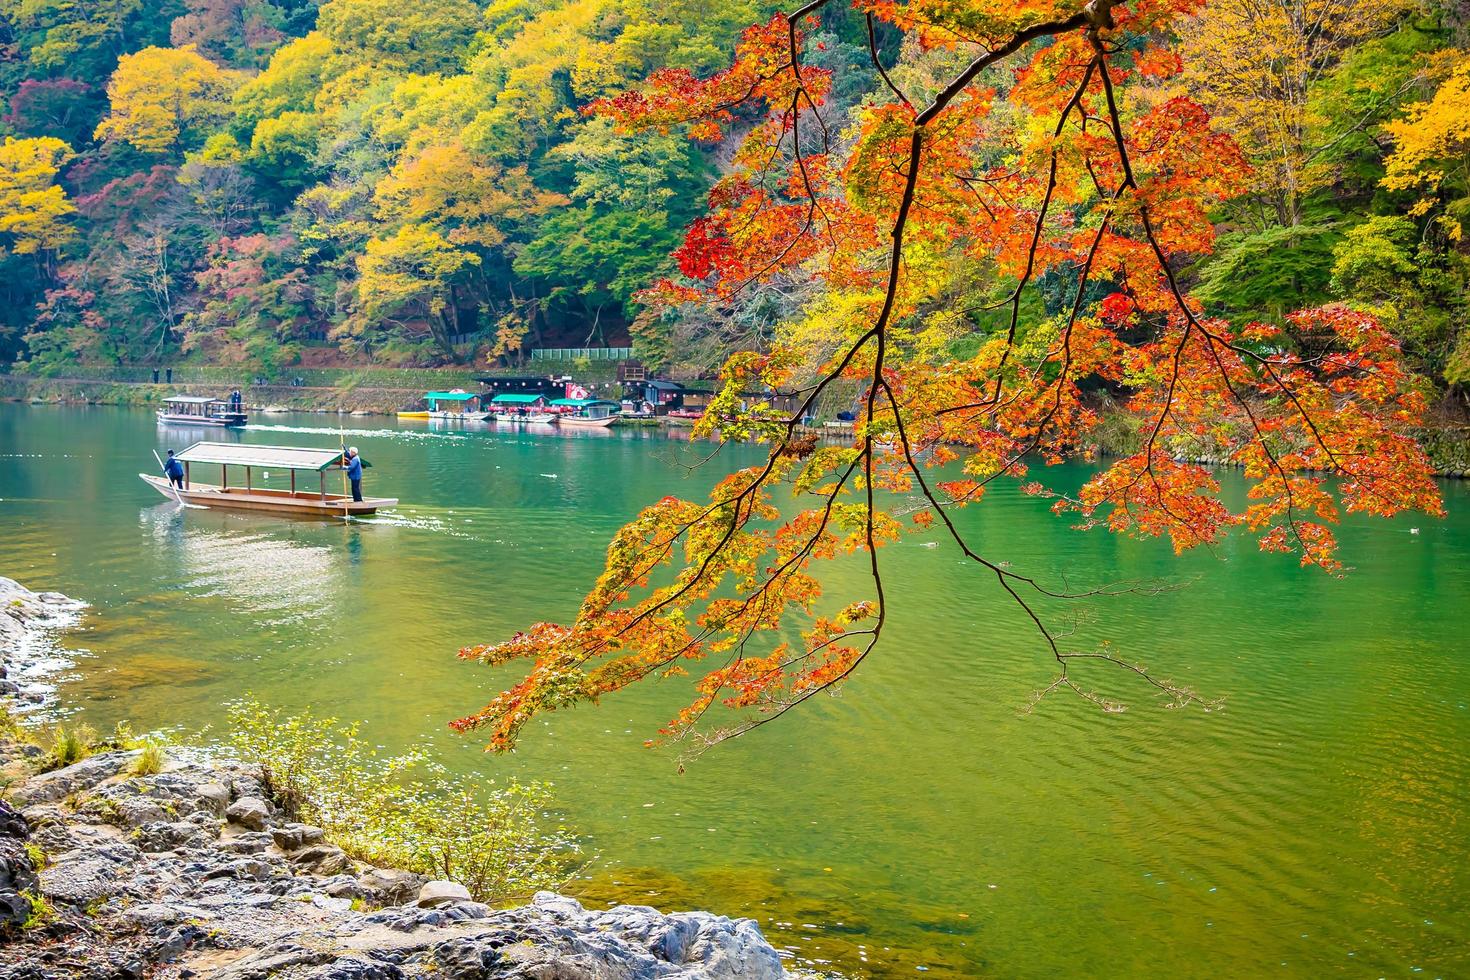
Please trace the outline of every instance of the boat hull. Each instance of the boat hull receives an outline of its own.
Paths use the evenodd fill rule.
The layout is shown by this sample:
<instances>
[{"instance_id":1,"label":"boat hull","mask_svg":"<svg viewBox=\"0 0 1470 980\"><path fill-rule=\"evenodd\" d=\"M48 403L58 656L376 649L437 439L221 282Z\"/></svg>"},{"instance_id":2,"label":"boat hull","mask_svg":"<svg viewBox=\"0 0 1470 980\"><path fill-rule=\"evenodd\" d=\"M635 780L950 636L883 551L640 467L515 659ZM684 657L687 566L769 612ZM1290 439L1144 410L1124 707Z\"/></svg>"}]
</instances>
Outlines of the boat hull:
<instances>
[{"instance_id":1,"label":"boat hull","mask_svg":"<svg viewBox=\"0 0 1470 980\"><path fill-rule=\"evenodd\" d=\"M244 427L247 423L247 418L245 414L231 415L220 417L215 417L168 413L160 411L156 413L159 423L192 426L225 427Z\"/></svg>"},{"instance_id":2,"label":"boat hull","mask_svg":"<svg viewBox=\"0 0 1470 980\"><path fill-rule=\"evenodd\" d=\"M560 418L558 424L565 427L586 428L608 428L618 421L617 416L610 415L602 418L582 418L571 416L564 416Z\"/></svg>"},{"instance_id":3,"label":"boat hull","mask_svg":"<svg viewBox=\"0 0 1470 980\"><path fill-rule=\"evenodd\" d=\"M347 495L328 493L324 499L320 493L266 489L222 488L212 485L192 483L188 489L176 491L185 502L212 508L221 508L262 512L318 519L329 519L373 514L378 508L394 506L398 501L394 498L366 498L362 501L354 501ZM139 473L140 478L166 498L175 499L175 491L163 477Z\"/></svg>"},{"instance_id":4,"label":"boat hull","mask_svg":"<svg viewBox=\"0 0 1470 980\"><path fill-rule=\"evenodd\" d=\"M522 414L514 413L497 413L494 417L496 421L507 423L540 424L557 424L558 416L551 413Z\"/></svg>"},{"instance_id":5,"label":"boat hull","mask_svg":"<svg viewBox=\"0 0 1470 980\"><path fill-rule=\"evenodd\" d=\"M398 418L403 419L429 419L431 414L427 411L401 411L396 413Z\"/></svg>"},{"instance_id":6,"label":"boat hull","mask_svg":"<svg viewBox=\"0 0 1470 980\"><path fill-rule=\"evenodd\" d=\"M490 412L467 412L463 413L439 411L428 412L424 417L434 420L443 421L485 421L490 417Z\"/></svg>"}]
</instances>

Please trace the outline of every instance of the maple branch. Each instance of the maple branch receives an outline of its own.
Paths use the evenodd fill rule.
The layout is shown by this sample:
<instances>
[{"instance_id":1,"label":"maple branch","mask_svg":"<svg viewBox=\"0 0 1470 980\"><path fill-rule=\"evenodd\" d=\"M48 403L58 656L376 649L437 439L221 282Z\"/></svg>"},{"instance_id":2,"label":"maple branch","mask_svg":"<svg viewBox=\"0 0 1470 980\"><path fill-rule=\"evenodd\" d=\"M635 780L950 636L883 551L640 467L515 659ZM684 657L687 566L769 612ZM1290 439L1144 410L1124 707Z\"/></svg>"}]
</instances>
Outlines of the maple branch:
<instances>
[{"instance_id":1,"label":"maple branch","mask_svg":"<svg viewBox=\"0 0 1470 980\"><path fill-rule=\"evenodd\" d=\"M875 29L875 18L869 11L866 15L866 26L869 52L872 64L889 90L906 106L912 110L914 108L909 98L895 84L882 64L878 53Z\"/></svg>"}]
</instances>

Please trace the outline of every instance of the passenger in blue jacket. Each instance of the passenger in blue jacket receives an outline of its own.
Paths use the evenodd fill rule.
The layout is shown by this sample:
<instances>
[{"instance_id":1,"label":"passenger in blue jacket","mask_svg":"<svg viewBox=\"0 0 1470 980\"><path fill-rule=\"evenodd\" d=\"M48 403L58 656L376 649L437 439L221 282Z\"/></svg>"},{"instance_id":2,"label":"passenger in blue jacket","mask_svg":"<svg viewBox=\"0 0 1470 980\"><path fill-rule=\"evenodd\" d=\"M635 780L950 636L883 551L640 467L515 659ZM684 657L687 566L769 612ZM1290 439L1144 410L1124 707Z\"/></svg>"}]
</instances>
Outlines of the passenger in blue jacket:
<instances>
[{"instance_id":1,"label":"passenger in blue jacket","mask_svg":"<svg viewBox=\"0 0 1470 980\"><path fill-rule=\"evenodd\" d=\"M183 490L185 470L181 461L176 458L174 450L170 449L167 453L167 459L164 465L164 471L171 484Z\"/></svg>"},{"instance_id":2,"label":"passenger in blue jacket","mask_svg":"<svg viewBox=\"0 0 1470 980\"><path fill-rule=\"evenodd\" d=\"M362 501L361 484L363 466L356 447L350 447L347 451L347 475L351 484L353 500L358 502Z\"/></svg>"}]
</instances>

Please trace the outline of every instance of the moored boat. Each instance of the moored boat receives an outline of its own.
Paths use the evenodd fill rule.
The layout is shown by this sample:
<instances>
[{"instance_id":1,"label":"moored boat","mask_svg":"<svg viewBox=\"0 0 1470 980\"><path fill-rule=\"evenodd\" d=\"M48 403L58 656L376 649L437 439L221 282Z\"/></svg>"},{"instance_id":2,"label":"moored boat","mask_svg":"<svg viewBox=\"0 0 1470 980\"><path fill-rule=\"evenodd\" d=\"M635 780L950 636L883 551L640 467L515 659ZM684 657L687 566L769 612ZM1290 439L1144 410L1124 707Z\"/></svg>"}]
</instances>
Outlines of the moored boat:
<instances>
[{"instance_id":1,"label":"moored boat","mask_svg":"<svg viewBox=\"0 0 1470 980\"><path fill-rule=\"evenodd\" d=\"M185 466L184 487L173 487L165 477L142 473L138 476L164 496L197 505L320 518L337 518L372 514L379 508L397 505L397 498L366 497L355 502L349 494L327 492L327 472L343 470L343 451L338 449L244 445L236 443L198 442L174 456ZM290 474L290 489L255 487L254 476L256 469L286 471ZM192 464L216 464L221 466L220 484L195 483L192 479ZM316 472L319 477L318 488L297 489L298 472ZM229 485L231 466L244 471L244 485Z\"/></svg>"},{"instance_id":2,"label":"moored boat","mask_svg":"<svg viewBox=\"0 0 1470 980\"><path fill-rule=\"evenodd\" d=\"M443 421L483 421L489 418L491 412L480 409L479 395L456 388L449 391L431 391L425 393L424 400L429 407L425 410L414 410L397 412L398 418L421 419L429 419Z\"/></svg>"},{"instance_id":3,"label":"moored boat","mask_svg":"<svg viewBox=\"0 0 1470 980\"><path fill-rule=\"evenodd\" d=\"M581 398L564 398L552 400L549 405L561 412L558 421L560 425L584 428L606 428L618 422L618 403L603 399Z\"/></svg>"},{"instance_id":4,"label":"moored boat","mask_svg":"<svg viewBox=\"0 0 1470 980\"><path fill-rule=\"evenodd\" d=\"M557 412L551 409L547 398L540 394L521 394L508 393L495 395L491 400L491 410L496 421L513 423L555 424L559 417Z\"/></svg>"},{"instance_id":5,"label":"moored boat","mask_svg":"<svg viewBox=\"0 0 1470 980\"><path fill-rule=\"evenodd\" d=\"M172 396L164 400L164 407L156 412L159 423L219 427L243 427L247 422L248 416L236 391L228 400L204 396Z\"/></svg>"}]
</instances>

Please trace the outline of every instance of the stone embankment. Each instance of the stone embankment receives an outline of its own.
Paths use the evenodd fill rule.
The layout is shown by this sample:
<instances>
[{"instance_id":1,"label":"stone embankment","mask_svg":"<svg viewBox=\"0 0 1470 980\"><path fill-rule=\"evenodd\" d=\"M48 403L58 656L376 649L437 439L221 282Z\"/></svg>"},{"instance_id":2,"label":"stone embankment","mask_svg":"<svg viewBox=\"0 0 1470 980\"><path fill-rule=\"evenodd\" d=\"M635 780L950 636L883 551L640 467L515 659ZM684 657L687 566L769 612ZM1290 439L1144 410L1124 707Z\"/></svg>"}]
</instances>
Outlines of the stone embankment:
<instances>
[{"instance_id":1,"label":"stone embankment","mask_svg":"<svg viewBox=\"0 0 1470 980\"><path fill-rule=\"evenodd\" d=\"M529 906L499 911L471 900L462 885L354 861L317 828L294 822L275 805L257 769L201 756L172 761L152 773L137 751L108 751L57 770L26 776L8 785L0 802L0 980L159 978L239 980L397 980L401 978L565 980L777 980L784 975L779 957L750 919L733 920L705 912L664 913L638 905L591 911L570 898L541 892ZM0 661L14 670L78 605L62 596L32 593L0 577ZM44 751L19 739L0 736L0 773L28 773Z\"/></svg>"}]
</instances>

